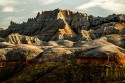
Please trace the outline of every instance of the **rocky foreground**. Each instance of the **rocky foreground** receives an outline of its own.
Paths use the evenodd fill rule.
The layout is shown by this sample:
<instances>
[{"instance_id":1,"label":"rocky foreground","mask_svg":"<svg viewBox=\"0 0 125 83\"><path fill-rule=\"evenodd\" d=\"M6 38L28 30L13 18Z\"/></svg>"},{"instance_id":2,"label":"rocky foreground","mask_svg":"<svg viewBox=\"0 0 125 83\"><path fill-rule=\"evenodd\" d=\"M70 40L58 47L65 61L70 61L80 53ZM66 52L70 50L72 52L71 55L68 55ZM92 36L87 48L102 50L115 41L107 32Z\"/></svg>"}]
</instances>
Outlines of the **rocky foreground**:
<instances>
[{"instance_id":1,"label":"rocky foreground","mask_svg":"<svg viewBox=\"0 0 125 83\"><path fill-rule=\"evenodd\" d=\"M93 79L97 80L95 83L101 82L102 80L107 82L110 81L110 83L114 81L123 81L125 76L124 65L125 67L125 15L121 14L117 15L117 14L110 15L106 17L95 17L91 15L88 15L85 13L74 12L67 10L56 9L52 11L45 11L41 13L38 13L36 17L28 19L28 21L20 24L11 21L9 26L6 30L0 29L0 61L1 59L0 68L1 73L0 77L0 81L7 83L21 83L34 82L39 83L42 81L46 83L51 82L46 79L49 79L55 83L61 81L59 82L63 83L71 82L76 83L92 81L89 79ZM12 72L12 74L6 78L2 77L2 75L8 75L7 72L9 73ZM30 68L31 70L31 74L27 75ZM83 70L87 68L90 68L90 70ZM62 72L62 77L56 77L61 75ZM14 68L17 71L13 71ZM113 75L114 71L116 73ZM60 70L62 70L60 74ZM82 72L82 74L79 73Z\"/></svg>"}]
</instances>

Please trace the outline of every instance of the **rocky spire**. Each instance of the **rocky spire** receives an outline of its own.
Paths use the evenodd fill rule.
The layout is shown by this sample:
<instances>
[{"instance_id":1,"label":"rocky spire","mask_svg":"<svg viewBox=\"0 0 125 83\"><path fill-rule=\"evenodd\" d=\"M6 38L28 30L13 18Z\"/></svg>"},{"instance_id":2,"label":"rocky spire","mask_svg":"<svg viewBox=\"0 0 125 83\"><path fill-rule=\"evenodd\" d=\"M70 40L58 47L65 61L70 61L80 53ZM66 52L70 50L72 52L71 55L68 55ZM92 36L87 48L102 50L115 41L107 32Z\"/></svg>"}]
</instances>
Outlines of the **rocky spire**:
<instances>
[{"instance_id":1,"label":"rocky spire","mask_svg":"<svg viewBox=\"0 0 125 83\"><path fill-rule=\"evenodd\" d=\"M40 15L40 12L38 12L36 17L37 19Z\"/></svg>"},{"instance_id":2,"label":"rocky spire","mask_svg":"<svg viewBox=\"0 0 125 83\"><path fill-rule=\"evenodd\" d=\"M10 22L10 26L12 26L16 24L16 23L11 20Z\"/></svg>"}]
</instances>

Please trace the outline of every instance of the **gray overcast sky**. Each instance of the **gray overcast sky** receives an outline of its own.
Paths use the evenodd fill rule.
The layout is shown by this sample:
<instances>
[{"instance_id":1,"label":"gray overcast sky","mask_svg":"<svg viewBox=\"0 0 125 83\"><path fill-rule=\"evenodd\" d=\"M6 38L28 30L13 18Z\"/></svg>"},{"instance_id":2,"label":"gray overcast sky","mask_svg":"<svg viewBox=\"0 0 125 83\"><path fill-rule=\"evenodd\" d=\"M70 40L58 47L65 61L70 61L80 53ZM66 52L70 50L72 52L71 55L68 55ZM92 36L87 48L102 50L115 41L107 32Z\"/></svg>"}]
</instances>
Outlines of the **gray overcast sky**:
<instances>
[{"instance_id":1,"label":"gray overcast sky","mask_svg":"<svg viewBox=\"0 0 125 83\"><path fill-rule=\"evenodd\" d=\"M26 20L31 17L32 18L36 16L37 12L41 12L47 10L53 10L57 8L66 9L74 11L77 11L90 14L96 16L103 16L103 17L113 13L120 14L120 13L123 14L125 13L125 0L0 0L0 27L7 28L7 27L9 24L10 20L12 20L18 23L20 23L24 21L28 21Z\"/></svg>"}]
</instances>

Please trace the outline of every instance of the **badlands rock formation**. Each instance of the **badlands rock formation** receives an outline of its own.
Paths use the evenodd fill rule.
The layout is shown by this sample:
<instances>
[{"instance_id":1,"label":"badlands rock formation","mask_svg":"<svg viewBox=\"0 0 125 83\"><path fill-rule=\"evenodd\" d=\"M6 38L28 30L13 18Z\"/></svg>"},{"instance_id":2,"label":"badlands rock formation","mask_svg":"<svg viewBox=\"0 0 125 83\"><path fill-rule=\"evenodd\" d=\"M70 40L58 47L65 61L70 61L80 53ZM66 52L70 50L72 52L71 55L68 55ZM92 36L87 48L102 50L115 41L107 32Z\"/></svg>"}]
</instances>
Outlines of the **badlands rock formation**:
<instances>
[{"instance_id":1,"label":"badlands rock formation","mask_svg":"<svg viewBox=\"0 0 125 83\"><path fill-rule=\"evenodd\" d=\"M8 36L6 40L6 42L8 42L12 44L32 44L41 45L42 43L43 42L36 37L33 37L27 36L16 34L12 34Z\"/></svg>"},{"instance_id":2,"label":"badlands rock formation","mask_svg":"<svg viewBox=\"0 0 125 83\"><path fill-rule=\"evenodd\" d=\"M11 61L20 61L23 62L21 61L31 60L41 53L42 52L44 51L36 46L32 45L20 44L16 45L4 42L1 42L0 45L0 49L1 47L0 52L0 61L8 61L6 62Z\"/></svg>"},{"instance_id":3,"label":"badlands rock formation","mask_svg":"<svg viewBox=\"0 0 125 83\"><path fill-rule=\"evenodd\" d=\"M104 18L102 17L95 17L91 15L87 15L86 13L74 12L67 10L56 9L52 11L45 11L41 13L38 13L36 17L35 18L31 18L26 22L24 22L20 24L16 23L12 21L10 22L10 26L0 34L2 37L6 37L12 33L17 33L25 35L33 36L35 35L39 35L39 37L43 40L47 41L51 40L66 39L74 39L74 37L79 36L81 34L82 30L86 30L89 31L92 38L96 38L101 36L105 34L110 34L115 33L122 32L121 27L124 27L124 23L125 19L124 18L125 16L121 14L117 15L116 14L110 15ZM121 26L117 25L117 23L122 24ZM100 33L101 32L103 33Z\"/></svg>"},{"instance_id":4,"label":"badlands rock formation","mask_svg":"<svg viewBox=\"0 0 125 83\"><path fill-rule=\"evenodd\" d=\"M73 12L69 10L54 9L56 10L48 11L43 11L42 13L38 13L36 17L34 18L29 18L27 22L24 22L20 24L15 22L11 21L9 27L5 30L0 30L0 52L1 60L11 60L19 60L21 59L23 61L27 59L28 60L37 62L52 61L64 61L73 59L79 61L87 63L93 63L97 62L97 64L102 63L125 64L124 60L125 56L125 15L123 14L113 14L106 17L95 17L91 15L85 14L87 13Z\"/></svg>"}]
</instances>

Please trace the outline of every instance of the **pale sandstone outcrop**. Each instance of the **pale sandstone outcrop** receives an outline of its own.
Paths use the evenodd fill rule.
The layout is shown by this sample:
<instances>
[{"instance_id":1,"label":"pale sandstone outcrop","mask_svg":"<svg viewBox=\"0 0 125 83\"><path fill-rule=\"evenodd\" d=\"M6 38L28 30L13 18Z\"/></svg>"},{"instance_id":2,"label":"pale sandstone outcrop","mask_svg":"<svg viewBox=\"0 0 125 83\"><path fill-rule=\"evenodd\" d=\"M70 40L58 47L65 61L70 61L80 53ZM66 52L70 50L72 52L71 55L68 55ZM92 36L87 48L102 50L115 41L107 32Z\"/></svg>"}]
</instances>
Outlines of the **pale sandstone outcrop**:
<instances>
[{"instance_id":1,"label":"pale sandstone outcrop","mask_svg":"<svg viewBox=\"0 0 125 83\"><path fill-rule=\"evenodd\" d=\"M43 42L36 37L33 37L27 36L16 34L12 34L8 36L6 40L8 42L12 44L32 44L41 45L42 43Z\"/></svg>"}]
</instances>

